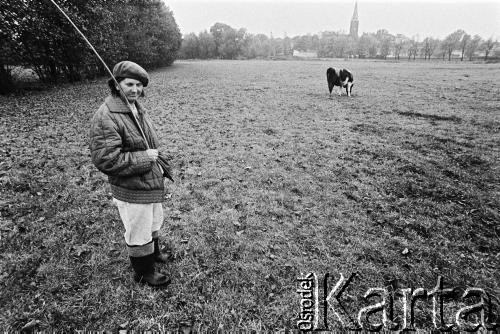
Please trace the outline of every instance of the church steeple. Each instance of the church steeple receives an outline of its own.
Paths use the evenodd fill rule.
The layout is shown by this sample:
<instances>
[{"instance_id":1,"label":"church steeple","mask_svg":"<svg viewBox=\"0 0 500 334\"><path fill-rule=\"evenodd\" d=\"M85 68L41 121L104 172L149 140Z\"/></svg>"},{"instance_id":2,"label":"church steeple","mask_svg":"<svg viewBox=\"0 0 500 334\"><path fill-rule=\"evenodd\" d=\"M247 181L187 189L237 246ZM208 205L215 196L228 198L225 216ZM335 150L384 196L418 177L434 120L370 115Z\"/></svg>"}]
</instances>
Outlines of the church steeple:
<instances>
[{"instance_id":1,"label":"church steeple","mask_svg":"<svg viewBox=\"0 0 500 334\"><path fill-rule=\"evenodd\" d=\"M359 27L358 12L357 2L356 0L355 5L354 12L352 17L350 27L350 31L349 35L354 38L357 39L358 37L358 25Z\"/></svg>"},{"instance_id":2,"label":"church steeple","mask_svg":"<svg viewBox=\"0 0 500 334\"><path fill-rule=\"evenodd\" d=\"M357 0L355 3L354 13L353 14L352 20L358 21L358 13Z\"/></svg>"}]
</instances>

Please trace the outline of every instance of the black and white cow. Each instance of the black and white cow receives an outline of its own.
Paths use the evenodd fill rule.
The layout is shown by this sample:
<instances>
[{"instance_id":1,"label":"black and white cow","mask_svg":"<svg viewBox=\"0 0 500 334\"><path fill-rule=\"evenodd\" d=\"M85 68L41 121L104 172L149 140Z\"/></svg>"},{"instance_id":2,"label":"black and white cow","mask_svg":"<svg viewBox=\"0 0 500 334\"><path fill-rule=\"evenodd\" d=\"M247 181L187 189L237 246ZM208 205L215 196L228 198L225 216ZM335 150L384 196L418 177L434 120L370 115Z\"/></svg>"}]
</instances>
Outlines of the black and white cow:
<instances>
[{"instance_id":1,"label":"black and white cow","mask_svg":"<svg viewBox=\"0 0 500 334\"><path fill-rule=\"evenodd\" d=\"M338 74L332 67L327 69L327 79L329 91L331 96L331 94L334 86L339 86L339 91L338 93L340 97L342 94L342 88L345 87L348 96L351 96L352 89L353 83L353 76L351 72L346 69L341 69Z\"/></svg>"}]
</instances>

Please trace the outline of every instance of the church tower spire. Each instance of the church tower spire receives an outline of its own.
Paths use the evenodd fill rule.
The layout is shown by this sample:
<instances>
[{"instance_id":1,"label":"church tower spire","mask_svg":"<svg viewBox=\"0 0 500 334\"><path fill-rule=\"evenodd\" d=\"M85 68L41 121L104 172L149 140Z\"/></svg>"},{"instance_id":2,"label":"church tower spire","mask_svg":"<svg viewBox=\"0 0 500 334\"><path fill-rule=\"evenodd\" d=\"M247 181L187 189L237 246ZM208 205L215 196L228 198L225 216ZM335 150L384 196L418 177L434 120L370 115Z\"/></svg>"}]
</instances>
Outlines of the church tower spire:
<instances>
[{"instance_id":1,"label":"church tower spire","mask_svg":"<svg viewBox=\"0 0 500 334\"><path fill-rule=\"evenodd\" d=\"M350 31L349 35L354 38L357 39L358 37L358 28L359 24L358 15L358 9L357 2L356 0L355 5L354 12L352 17L350 27Z\"/></svg>"}]
</instances>

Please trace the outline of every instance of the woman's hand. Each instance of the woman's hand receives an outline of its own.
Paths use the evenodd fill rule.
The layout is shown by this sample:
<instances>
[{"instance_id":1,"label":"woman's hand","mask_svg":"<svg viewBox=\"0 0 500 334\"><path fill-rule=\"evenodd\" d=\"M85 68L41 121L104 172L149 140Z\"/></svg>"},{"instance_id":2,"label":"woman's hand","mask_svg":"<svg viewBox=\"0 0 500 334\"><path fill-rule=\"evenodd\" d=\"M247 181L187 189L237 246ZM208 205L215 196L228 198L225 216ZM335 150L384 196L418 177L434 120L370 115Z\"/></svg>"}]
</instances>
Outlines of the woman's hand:
<instances>
[{"instance_id":1,"label":"woman's hand","mask_svg":"<svg viewBox=\"0 0 500 334\"><path fill-rule=\"evenodd\" d=\"M155 162L158 157L158 150L156 149L147 149L146 152L149 158L151 158Z\"/></svg>"}]
</instances>

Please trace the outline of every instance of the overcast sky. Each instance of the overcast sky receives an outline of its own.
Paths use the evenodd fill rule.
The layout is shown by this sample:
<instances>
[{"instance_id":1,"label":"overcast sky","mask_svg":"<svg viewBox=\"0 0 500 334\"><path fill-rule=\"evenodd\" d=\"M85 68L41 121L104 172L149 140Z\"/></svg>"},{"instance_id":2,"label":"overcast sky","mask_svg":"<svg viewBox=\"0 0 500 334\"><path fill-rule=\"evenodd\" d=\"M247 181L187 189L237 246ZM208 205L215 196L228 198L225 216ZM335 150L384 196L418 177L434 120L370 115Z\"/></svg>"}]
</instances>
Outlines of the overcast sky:
<instances>
[{"instance_id":1,"label":"overcast sky","mask_svg":"<svg viewBox=\"0 0 500 334\"><path fill-rule=\"evenodd\" d=\"M166 4L173 12L182 34L193 32L197 34L204 30L208 31L215 22L225 23L234 28L246 28L248 32L253 34L262 33L268 36L272 33L276 37L316 34L323 31L340 31L349 32L349 25L353 13L355 0L189 0L165 0ZM375 32L379 29L385 29L394 34L401 33L409 37L417 36L421 40L428 36L442 38L459 28L472 35L477 34L484 38L494 37L500 40L500 0L468 0L454 1L446 0L418 1L402 0L394 1L372 0L358 0L359 36L364 32Z\"/></svg>"}]
</instances>

